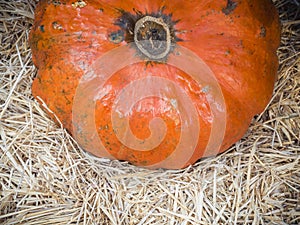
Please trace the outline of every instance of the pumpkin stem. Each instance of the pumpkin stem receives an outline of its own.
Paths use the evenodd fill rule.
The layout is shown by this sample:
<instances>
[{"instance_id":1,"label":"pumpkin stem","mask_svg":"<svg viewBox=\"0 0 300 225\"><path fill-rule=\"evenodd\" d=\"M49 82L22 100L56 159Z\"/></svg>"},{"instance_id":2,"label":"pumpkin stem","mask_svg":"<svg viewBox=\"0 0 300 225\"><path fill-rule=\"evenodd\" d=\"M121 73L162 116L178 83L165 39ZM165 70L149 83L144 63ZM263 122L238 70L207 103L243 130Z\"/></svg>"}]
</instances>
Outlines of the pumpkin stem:
<instances>
[{"instance_id":1,"label":"pumpkin stem","mask_svg":"<svg viewBox=\"0 0 300 225\"><path fill-rule=\"evenodd\" d=\"M164 22L162 18L153 17L147 15L138 20L135 24L134 31L134 41L137 47L145 56L151 60L157 60L165 58L169 53L171 49L171 33L168 24Z\"/></svg>"}]
</instances>

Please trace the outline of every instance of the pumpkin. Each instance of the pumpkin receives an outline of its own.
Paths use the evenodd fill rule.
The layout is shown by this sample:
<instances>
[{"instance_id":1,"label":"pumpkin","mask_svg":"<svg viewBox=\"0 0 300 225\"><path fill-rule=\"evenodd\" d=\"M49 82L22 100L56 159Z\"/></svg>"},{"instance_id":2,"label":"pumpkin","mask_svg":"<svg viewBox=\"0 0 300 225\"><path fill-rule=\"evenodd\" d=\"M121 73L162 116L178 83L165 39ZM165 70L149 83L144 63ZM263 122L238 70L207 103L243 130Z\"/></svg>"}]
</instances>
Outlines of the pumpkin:
<instances>
[{"instance_id":1,"label":"pumpkin","mask_svg":"<svg viewBox=\"0 0 300 225\"><path fill-rule=\"evenodd\" d=\"M32 92L35 97L44 101L48 107L60 120L63 125L75 138L84 149L96 156L127 161L135 165L152 168L167 168L174 169L183 168L194 163L199 159L223 152L240 139L246 132L254 116L264 110L272 95L278 67L278 60L276 52L280 42L280 25L277 11L270 0L187 0L153 0L149 1L107 0L41 0L36 7L34 24L30 34L30 44L34 63L38 69L38 74L32 85Z\"/></svg>"}]
</instances>

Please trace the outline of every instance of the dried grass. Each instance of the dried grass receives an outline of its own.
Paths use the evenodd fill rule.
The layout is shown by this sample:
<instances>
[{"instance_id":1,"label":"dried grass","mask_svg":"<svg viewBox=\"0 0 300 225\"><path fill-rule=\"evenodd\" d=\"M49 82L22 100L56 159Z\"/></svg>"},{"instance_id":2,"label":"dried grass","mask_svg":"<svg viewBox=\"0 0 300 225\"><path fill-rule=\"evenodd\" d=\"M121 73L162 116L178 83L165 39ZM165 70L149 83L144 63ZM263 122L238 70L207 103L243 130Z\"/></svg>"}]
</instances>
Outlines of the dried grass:
<instances>
[{"instance_id":1,"label":"dried grass","mask_svg":"<svg viewBox=\"0 0 300 225\"><path fill-rule=\"evenodd\" d=\"M79 148L66 131L52 122L31 95L31 84L36 72L31 60L31 54L28 44L28 33L32 23L35 4L33 0L0 1L0 129L0 224L163 224L300 224L300 76L300 2L296 0L275 0L283 25L281 46L278 51L280 61L279 78L276 85L274 97L265 112L255 118L247 134L227 152L216 157L202 160L193 166L179 171L163 170L151 171L135 167L124 162L113 161L91 157Z\"/></svg>"}]
</instances>

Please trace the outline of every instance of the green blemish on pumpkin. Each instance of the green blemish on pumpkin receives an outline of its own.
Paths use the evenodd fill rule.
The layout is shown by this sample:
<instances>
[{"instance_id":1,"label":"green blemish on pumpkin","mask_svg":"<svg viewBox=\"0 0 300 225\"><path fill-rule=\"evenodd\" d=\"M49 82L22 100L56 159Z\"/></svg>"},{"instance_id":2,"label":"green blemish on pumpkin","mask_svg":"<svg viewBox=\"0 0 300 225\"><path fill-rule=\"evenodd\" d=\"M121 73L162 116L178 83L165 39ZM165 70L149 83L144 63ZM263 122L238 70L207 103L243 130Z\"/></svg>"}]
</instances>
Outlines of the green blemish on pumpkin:
<instances>
[{"instance_id":1,"label":"green blemish on pumpkin","mask_svg":"<svg viewBox=\"0 0 300 225\"><path fill-rule=\"evenodd\" d=\"M49 2L55 6L58 6L62 4L59 0L51 0L53 1Z\"/></svg>"},{"instance_id":2,"label":"green blemish on pumpkin","mask_svg":"<svg viewBox=\"0 0 300 225\"><path fill-rule=\"evenodd\" d=\"M265 37L266 35L266 28L263 26L261 26L260 30L261 28L260 33L260 37Z\"/></svg>"},{"instance_id":3,"label":"green blemish on pumpkin","mask_svg":"<svg viewBox=\"0 0 300 225\"><path fill-rule=\"evenodd\" d=\"M42 26L39 26L39 28L41 32L45 32L44 25L40 25Z\"/></svg>"},{"instance_id":4,"label":"green blemish on pumpkin","mask_svg":"<svg viewBox=\"0 0 300 225\"><path fill-rule=\"evenodd\" d=\"M111 33L110 33L108 38L110 42L112 42L116 44L120 43L125 39L124 35L125 35L124 31L120 30L116 31L115 31Z\"/></svg>"},{"instance_id":5,"label":"green blemish on pumpkin","mask_svg":"<svg viewBox=\"0 0 300 225\"><path fill-rule=\"evenodd\" d=\"M234 11L238 4L238 3L232 0L227 0L227 4L225 8L222 9L222 11L225 15L229 15L230 14Z\"/></svg>"},{"instance_id":6,"label":"green blemish on pumpkin","mask_svg":"<svg viewBox=\"0 0 300 225\"><path fill-rule=\"evenodd\" d=\"M63 28L61 24L60 24L56 21L55 20L52 24L53 29L58 30L63 30Z\"/></svg>"},{"instance_id":7,"label":"green blemish on pumpkin","mask_svg":"<svg viewBox=\"0 0 300 225\"><path fill-rule=\"evenodd\" d=\"M57 110L59 114L64 114L65 113L64 109L60 108L62 107L56 106L56 110Z\"/></svg>"}]
</instances>

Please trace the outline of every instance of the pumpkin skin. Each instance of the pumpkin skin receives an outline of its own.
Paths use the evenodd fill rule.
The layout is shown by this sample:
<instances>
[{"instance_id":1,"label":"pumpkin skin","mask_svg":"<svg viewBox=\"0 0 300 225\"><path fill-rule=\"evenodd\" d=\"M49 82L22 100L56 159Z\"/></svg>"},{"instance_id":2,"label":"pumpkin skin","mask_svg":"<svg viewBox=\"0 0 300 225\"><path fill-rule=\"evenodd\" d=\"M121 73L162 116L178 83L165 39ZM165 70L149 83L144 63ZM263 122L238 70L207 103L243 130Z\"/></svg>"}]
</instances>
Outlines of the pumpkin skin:
<instances>
[{"instance_id":1,"label":"pumpkin skin","mask_svg":"<svg viewBox=\"0 0 300 225\"><path fill-rule=\"evenodd\" d=\"M280 25L277 11L270 0L214 1L207 0L195 1L167 1L153 0L149 1L95 0L59 0L53 1L43 0L38 3L35 13L35 22L30 34L30 44L34 63L38 69L38 74L32 85L32 92L35 97L39 96L56 115L68 131L74 135L73 107L74 99L80 81L99 57L121 46L125 46L129 39L125 29L119 24L125 14L136 16L138 14L167 18L173 29L175 44L191 50L206 63L215 76L222 91L226 107L225 134L220 147L213 152L204 152L211 134L213 117L209 103L201 85L193 80L187 73L168 64L168 55L160 63L145 63L151 61L145 57L143 61L123 68L115 73L106 81L103 89L107 92L104 97L98 100L95 105L95 124L99 138L108 152L108 157L128 161L135 165L149 167L160 167L178 169L192 164L201 158L223 152L242 137L248 128L253 116L263 111L271 98L277 73L278 63L276 52L280 42ZM116 135L111 119L114 103L119 93L134 80L146 78L149 74L172 81L186 92L196 108L201 129L198 135L198 142L190 158L180 163L158 164L172 154L180 139L180 129L183 125L177 111L172 108L172 104L156 96L139 101L132 109L129 118L131 131L137 138L146 139L150 136L149 122L156 117L163 118L166 128L166 133L160 144L147 151L138 151L123 144ZM85 149L100 158L104 155L96 148ZM175 157L175 161L180 162L181 158ZM84 109L77 105L79 111Z\"/></svg>"}]
</instances>

